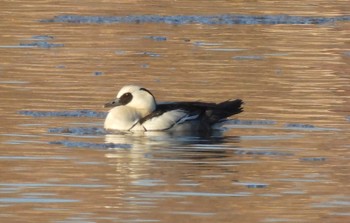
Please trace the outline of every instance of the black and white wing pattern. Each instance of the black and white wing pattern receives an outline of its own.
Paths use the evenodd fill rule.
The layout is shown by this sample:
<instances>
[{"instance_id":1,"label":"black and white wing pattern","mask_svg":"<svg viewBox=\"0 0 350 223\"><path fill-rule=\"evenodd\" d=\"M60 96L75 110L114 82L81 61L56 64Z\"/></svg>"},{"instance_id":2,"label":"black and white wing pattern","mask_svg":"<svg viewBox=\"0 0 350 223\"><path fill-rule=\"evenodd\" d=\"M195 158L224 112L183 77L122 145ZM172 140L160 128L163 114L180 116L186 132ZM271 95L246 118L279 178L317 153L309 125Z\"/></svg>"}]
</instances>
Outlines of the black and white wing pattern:
<instances>
[{"instance_id":1,"label":"black and white wing pattern","mask_svg":"<svg viewBox=\"0 0 350 223\"><path fill-rule=\"evenodd\" d=\"M172 103L162 103L157 105L157 109L154 112L140 120L140 124L143 126L146 131L157 131L166 130L170 129L175 126L186 122L200 120L201 116L206 111L202 108L190 106L190 102L176 102Z\"/></svg>"},{"instance_id":2,"label":"black and white wing pattern","mask_svg":"<svg viewBox=\"0 0 350 223\"><path fill-rule=\"evenodd\" d=\"M243 102L239 99L234 100L230 100L219 103L191 102L180 102L164 103L158 104L156 110L149 115L140 120L140 123L146 131L156 131L167 130L177 125L182 124L186 122L190 122L197 121L199 125L203 127L204 129L208 128L215 123L225 119L230 116L238 113L242 112L242 106Z\"/></svg>"}]
</instances>

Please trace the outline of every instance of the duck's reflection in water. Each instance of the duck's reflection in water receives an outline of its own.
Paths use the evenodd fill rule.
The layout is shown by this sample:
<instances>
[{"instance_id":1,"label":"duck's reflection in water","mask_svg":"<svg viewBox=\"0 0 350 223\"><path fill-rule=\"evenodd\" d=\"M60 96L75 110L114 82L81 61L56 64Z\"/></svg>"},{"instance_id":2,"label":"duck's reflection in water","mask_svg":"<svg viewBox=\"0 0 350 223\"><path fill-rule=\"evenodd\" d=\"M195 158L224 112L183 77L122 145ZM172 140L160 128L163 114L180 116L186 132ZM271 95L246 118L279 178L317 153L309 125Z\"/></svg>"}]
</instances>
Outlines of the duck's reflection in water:
<instances>
[{"instance_id":1,"label":"duck's reflection in water","mask_svg":"<svg viewBox=\"0 0 350 223\"><path fill-rule=\"evenodd\" d=\"M232 149L236 147L240 137L224 136L224 131L200 132L192 133L166 132L155 131L153 132L143 132L135 133L115 132L112 134L107 134L105 137L105 143L113 145L130 145L128 151L132 154L138 154L138 156L146 156L151 154L158 157L161 154L167 154L172 156L172 159L181 159L184 157L194 159L217 158L228 153L232 154ZM114 154L118 152L118 150L114 150Z\"/></svg>"},{"instance_id":2,"label":"duck's reflection in water","mask_svg":"<svg viewBox=\"0 0 350 223\"><path fill-rule=\"evenodd\" d=\"M109 177L113 178L114 185L113 190L120 196L123 208L127 210L136 210L145 208L144 201L151 207L154 206L162 206L163 201L174 195L162 194L166 191L175 192L186 188L190 192L198 190L197 186L206 185L206 180L216 178L225 180L227 175L231 175L235 178L236 174L232 167L236 165L237 160L233 159L234 153L234 147L237 147L238 137L225 137L222 132L216 132L209 135L195 134L185 134L161 132L129 133L120 133L107 134L105 138L106 144L114 144L119 145L124 144L131 145L125 149L110 149L106 154L108 164L114 168L115 173L109 173Z\"/></svg>"}]
</instances>

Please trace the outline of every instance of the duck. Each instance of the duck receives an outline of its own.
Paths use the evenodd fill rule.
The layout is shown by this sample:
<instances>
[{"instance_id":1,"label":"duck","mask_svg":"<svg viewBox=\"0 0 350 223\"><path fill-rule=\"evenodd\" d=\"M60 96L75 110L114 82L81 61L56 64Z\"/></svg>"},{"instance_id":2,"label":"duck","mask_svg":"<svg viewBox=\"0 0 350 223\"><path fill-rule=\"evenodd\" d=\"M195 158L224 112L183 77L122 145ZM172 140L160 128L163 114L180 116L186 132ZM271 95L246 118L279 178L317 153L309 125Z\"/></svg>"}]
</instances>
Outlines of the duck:
<instances>
[{"instance_id":1,"label":"duck","mask_svg":"<svg viewBox=\"0 0 350 223\"><path fill-rule=\"evenodd\" d=\"M110 109L104 121L104 128L108 131L129 131L133 132L140 131L144 132L151 131L208 131L214 128L216 124L221 123L230 117L243 111L243 101L240 99L231 99L218 103L194 101L166 102L157 103L153 94L146 88L135 85L128 85L121 88L114 99L103 106Z\"/></svg>"}]
</instances>

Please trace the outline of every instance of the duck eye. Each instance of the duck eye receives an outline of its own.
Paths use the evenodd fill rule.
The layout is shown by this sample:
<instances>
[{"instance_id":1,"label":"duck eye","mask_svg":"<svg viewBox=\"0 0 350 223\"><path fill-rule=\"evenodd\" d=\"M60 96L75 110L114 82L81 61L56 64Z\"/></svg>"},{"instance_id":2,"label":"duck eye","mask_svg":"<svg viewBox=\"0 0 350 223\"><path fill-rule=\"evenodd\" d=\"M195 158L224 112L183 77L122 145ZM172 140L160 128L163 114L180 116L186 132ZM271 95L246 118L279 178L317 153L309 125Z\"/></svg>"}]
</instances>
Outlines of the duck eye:
<instances>
[{"instance_id":1,"label":"duck eye","mask_svg":"<svg viewBox=\"0 0 350 223\"><path fill-rule=\"evenodd\" d=\"M131 93L126 93L122 95L119 100L120 104L125 105L127 104L131 101L133 97Z\"/></svg>"}]
</instances>

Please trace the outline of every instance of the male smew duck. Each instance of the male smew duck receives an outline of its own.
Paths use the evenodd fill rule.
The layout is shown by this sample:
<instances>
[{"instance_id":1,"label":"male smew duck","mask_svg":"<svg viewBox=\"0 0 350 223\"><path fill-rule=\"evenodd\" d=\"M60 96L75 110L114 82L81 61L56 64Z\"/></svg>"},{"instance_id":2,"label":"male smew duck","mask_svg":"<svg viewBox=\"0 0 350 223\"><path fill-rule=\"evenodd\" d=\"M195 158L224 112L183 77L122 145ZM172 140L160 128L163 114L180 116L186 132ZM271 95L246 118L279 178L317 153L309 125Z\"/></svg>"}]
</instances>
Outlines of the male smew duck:
<instances>
[{"instance_id":1,"label":"male smew duck","mask_svg":"<svg viewBox=\"0 0 350 223\"><path fill-rule=\"evenodd\" d=\"M242 99L229 100L219 103L193 102L177 102L157 103L152 93L145 88L133 85L129 85L121 88L114 100L104 105L104 107L111 107L104 123L104 128L108 130L133 131L166 131L170 130L181 131L207 131L214 128L215 124L220 123L229 117L243 111L242 105L243 103Z\"/></svg>"}]
</instances>

